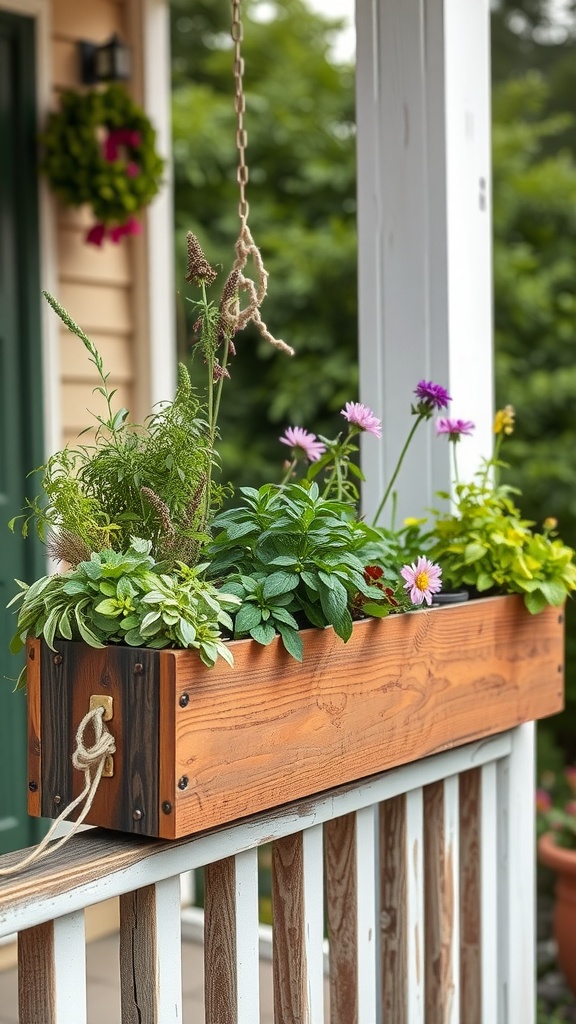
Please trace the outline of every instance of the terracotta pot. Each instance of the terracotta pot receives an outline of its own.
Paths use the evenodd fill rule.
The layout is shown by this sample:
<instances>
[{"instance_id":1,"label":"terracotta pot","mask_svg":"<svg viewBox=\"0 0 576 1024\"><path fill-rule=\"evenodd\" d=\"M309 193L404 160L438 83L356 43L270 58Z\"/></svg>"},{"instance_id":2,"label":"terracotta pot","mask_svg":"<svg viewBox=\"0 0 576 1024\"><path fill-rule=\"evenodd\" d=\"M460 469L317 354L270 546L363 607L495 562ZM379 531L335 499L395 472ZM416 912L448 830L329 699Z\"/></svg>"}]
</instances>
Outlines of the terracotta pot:
<instances>
[{"instance_id":1,"label":"terracotta pot","mask_svg":"<svg viewBox=\"0 0 576 1024\"><path fill-rule=\"evenodd\" d=\"M551 833L547 833L539 839L538 849L540 860L557 873L555 893L554 924L554 933L558 949L558 962L566 981L572 992L576 997L576 851L560 847L555 844Z\"/></svg>"}]
</instances>

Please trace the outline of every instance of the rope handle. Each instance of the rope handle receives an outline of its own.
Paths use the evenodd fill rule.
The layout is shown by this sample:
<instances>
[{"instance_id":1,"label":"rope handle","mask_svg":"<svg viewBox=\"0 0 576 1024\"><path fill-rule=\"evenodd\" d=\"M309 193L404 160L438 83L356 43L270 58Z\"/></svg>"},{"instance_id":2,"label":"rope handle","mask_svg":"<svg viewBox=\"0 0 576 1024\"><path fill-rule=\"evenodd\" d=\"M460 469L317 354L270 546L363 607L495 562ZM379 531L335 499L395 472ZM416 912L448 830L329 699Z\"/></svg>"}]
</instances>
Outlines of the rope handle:
<instances>
[{"instance_id":1,"label":"rope handle","mask_svg":"<svg viewBox=\"0 0 576 1024\"><path fill-rule=\"evenodd\" d=\"M85 785L81 793L62 811L40 843L25 857L12 866L0 870L0 877L9 876L21 871L59 849L77 832L90 810L103 773L106 757L114 753L116 749L115 740L103 720L104 708L100 706L89 710L79 724L75 739L76 745L72 758L73 767L84 772ZM48 848L51 839L58 826L81 804L83 800L87 801L70 831ZM94 743L90 746L85 743L85 731L91 723L94 731ZM95 770L92 776L92 770L95 765Z\"/></svg>"}]
</instances>

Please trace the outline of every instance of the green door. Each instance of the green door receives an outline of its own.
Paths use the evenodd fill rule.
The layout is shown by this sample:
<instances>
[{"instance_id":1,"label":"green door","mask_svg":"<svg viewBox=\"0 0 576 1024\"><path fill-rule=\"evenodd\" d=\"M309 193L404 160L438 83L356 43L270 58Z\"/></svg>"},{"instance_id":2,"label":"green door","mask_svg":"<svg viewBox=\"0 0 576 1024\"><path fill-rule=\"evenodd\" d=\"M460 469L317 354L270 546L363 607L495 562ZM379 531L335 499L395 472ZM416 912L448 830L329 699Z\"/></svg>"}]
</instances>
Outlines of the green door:
<instances>
[{"instance_id":1,"label":"green door","mask_svg":"<svg viewBox=\"0 0 576 1024\"><path fill-rule=\"evenodd\" d=\"M42 555L34 541L9 532L7 522L19 512L34 482L26 479L28 472L42 462L41 361L39 314L40 305L35 92L34 25L31 19L0 12L0 853L34 843L40 824L26 817L26 711L23 693L12 694L14 680L22 664L7 651L15 620L12 610L6 611L6 605L15 592L14 578L30 581L44 572Z\"/></svg>"}]
</instances>

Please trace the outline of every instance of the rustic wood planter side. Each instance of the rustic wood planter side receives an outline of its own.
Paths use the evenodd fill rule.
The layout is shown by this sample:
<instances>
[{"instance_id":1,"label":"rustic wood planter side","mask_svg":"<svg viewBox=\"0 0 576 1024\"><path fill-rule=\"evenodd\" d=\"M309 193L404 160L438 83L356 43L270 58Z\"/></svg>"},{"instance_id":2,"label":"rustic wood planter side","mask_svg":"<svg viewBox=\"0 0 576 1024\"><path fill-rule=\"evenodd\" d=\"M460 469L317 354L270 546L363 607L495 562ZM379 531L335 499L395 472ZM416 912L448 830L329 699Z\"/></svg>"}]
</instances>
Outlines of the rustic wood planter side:
<instances>
[{"instance_id":1,"label":"rustic wood planter side","mask_svg":"<svg viewBox=\"0 0 576 1024\"><path fill-rule=\"evenodd\" d=\"M116 740L113 777L102 780L87 822L143 835L178 838L316 793L560 711L563 705L563 611L550 608L534 618L527 613L519 597L504 597L356 623L352 638L345 646L331 629L303 632L304 660L301 666L287 655L277 639L265 649L250 640L233 642L234 669L222 662L207 670L193 652L145 650L113 646L98 651L78 643L56 641L56 654L36 639L28 643L29 813L53 818L82 787L82 776L71 765L75 731L94 693L112 696L115 709L109 727Z\"/></svg>"}]
</instances>

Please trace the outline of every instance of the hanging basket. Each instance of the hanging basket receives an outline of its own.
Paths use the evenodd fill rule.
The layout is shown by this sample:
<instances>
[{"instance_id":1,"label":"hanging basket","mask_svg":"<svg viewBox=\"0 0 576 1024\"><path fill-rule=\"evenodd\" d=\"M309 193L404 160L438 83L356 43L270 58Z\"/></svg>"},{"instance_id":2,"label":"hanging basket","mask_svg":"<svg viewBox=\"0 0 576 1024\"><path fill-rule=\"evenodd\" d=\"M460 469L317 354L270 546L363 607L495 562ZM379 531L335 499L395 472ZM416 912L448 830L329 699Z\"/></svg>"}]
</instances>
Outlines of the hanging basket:
<instances>
[{"instance_id":1,"label":"hanging basket","mask_svg":"<svg viewBox=\"0 0 576 1024\"><path fill-rule=\"evenodd\" d=\"M135 649L114 645L98 651L80 643L57 641L55 653L39 640L28 641L29 812L52 818L81 790L82 776L71 765L76 729L93 698L112 698L112 716L107 724L116 741L116 749L86 822L135 834L178 838L362 778L560 711L563 705L563 611L554 607L531 617L519 597L511 596L357 622L346 646L331 629L303 631L304 661L298 665L283 649L278 639L265 648L246 640L233 642L234 669L221 660L208 670L191 651Z\"/></svg>"}]
</instances>

